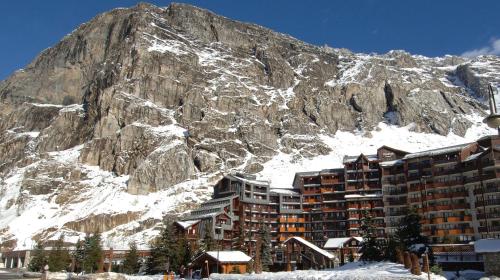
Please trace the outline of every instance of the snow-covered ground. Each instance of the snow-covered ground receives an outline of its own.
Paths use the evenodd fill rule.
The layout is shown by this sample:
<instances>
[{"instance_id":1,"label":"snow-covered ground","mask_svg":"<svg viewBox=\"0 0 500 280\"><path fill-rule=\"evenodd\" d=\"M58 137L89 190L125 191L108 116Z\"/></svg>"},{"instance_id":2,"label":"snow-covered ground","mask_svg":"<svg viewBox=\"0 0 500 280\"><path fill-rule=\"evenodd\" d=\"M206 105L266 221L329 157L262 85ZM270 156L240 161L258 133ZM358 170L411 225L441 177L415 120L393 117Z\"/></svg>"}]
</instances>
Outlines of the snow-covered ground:
<instances>
[{"instance_id":1,"label":"snow-covered ground","mask_svg":"<svg viewBox=\"0 0 500 280\"><path fill-rule=\"evenodd\" d=\"M338 268L331 270L324 270L320 271L314 270L307 270L288 272L265 273L259 274L234 275L230 274L212 274L210 278L215 280L230 279L267 280L290 280L294 279L307 280L324 280L328 279L343 280L367 280L400 279L427 279L427 275L423 274L419 276L413 275L402 265L388 262L374 263L365 264L356 262L354 263L350 263ZM431 274L431 280L447 280L443 276L435 275Z\"/></svg>"}]
</instances>

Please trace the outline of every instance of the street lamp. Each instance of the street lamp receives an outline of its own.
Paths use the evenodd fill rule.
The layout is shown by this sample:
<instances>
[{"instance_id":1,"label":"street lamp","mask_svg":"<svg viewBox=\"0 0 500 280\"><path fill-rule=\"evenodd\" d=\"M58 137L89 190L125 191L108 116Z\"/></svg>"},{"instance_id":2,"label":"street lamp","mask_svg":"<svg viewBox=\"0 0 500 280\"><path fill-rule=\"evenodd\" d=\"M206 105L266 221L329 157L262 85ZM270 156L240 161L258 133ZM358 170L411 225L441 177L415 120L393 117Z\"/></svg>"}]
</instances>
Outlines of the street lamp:
<instances>
[{"instance_id":1,"label":"street lamp","mask_svg":"<svg viewBox=\"0 0 500 280\"><path fill-rule=\"evenodd\" d=\"M217 264L216 273L219 273L219 267L220 263L219 260L220 242L220 235L222 230L221 225L221 223L217 224L216 223L217 240Z\"/></svg>"},{"instance_id":2,"label":"street lamp","mask_svg":"<svg viewBox=\"0 0 500 280\"><path fill-rule=\"evenodd\" d=\"M489 101L490 113L487 117L483 119L483 123L486 123L489 127L497 129L500 136L500 114L497 113L497 109L494 96L493 86L490 83L488 86L489 95L488 97Z\"/></svg>"}]
</instances>

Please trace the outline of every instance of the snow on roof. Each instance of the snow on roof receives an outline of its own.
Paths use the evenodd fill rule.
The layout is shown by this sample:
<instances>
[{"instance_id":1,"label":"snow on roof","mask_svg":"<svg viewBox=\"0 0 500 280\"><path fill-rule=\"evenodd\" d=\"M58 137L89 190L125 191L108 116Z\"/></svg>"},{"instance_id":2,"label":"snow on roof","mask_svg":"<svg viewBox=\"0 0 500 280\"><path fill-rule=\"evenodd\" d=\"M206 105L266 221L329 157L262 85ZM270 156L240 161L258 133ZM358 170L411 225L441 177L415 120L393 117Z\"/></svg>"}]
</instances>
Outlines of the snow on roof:
<instances>
[{"instance_id":1,"label":"snow on roof","mask_svg":"<svg viewBox=\"0 0 500 280\"><path fill-rule=\"evenodd\" d=\"M269 181L265 180L261 180L249 179L237 176L236 174L229 174L225 176L228 177L230 177L230 179L239 180L239 181L254 185L268 186L269 185Z\"/></svg>"},{"instance_id":2,"label":"snow on roof","mask_svg":"<svg viewBox=\"0 0 500 280\"><path fill-rule=\"evenodd\" d=\"M475 159L482 155L485 152L481 152L479 153L473 154L467 157L464 161L470 161Z\"/></svg>"},{"instance_id":3,"label":"snow on roof","mask_svg":"<svg viewBox=\"0 0 500 280\"><path fill-rule=\"evenodd\" d=\"M396 165L401 164L405 163L404 162L403 160L397 159L399 160L387 161L381 162L378 164L382 167L387 167Z\"/></svg>"},{"instance_id":4,"label":"snow on roof","mask_svg":"<svg viewBox=\"0 0 500 280\"><path fill-rule=\"evenodd\" d=\"M362 242L364 238L360 237L345 237L343 238L329 238L323 247L323 248L327 249L331 249L343 247L343 244L352 239L356 239L358 241Z\"/></svg>"},{"instance_id":5,"label":"snow on roof","mask_svg":"<svg viewBox=\"0 0 500 280\"><path fill-rule=\"evenodd\" d=\"M351 195L347 195L343 196L347 199L350 198L365 198L380 197L383 195L381 194L366 194L362 195L358 194L349 194Z\"/></svg>"},{"instance_id":6,"label":"snow on roof","mask_svg":"<svg viewBox=\"0 0 500 280\"><path fill-rule=\"evenodd\" d=\"M351 238L348 237L344 237L346 238L330 238L328 239L323 247L323 248L327 249L334 248L338 248L342 247L343 244Z\"/></svg>"},{"instance_id":7,"label":"snow on roof","mask_svg":"<svg viewBox=\"0 0 500 280\"><path fill-rule=\"evenodd\" d=\"M359 154L361 155L353 156L344 156L343 160L343 164L344 163L354 162L358 160L358 158L362 157L362 156L366 157L369 161L376 161L378 160L378 156L373 154L366 155L364 154Z\"/></svg>"},{"instance_id":8,"label":"snow on roof","mask_svg":"<svg viewBox=\"0 0 500 280\"><path fill-rule=\"evenodd\" d=\"M243 262L245 263L250 261L251 257L240 251L209 251L205 253L207 254L211 257L220 262L227 262L232 263Z\"/></svg>"},{"instance_id":9,"label":"snow on roof","mask_svg":"<svg viewBox=\"0 0 500 280\"><path fill-rule=\"evenodd\" d=\"M470 145L470 143L465 143L467 144L460 144L458 145L441 148L424 151L409 154L405 156L404 155L404 159L409 159L428 156L432 156L441 154L445 154L457 152L461 151L466 146Z\"/></svg>"},{"instance_id":10,"label":"snow on roof","mask_svg":"<svg viewBox=\"0 0 500 280\"><path fill-rule=\"evenodd\" d=\"M485 253L500 252L500 239L480 239L474 243L474 249L476 253Z\"/></svg>"},{"instance_id":11,"label":"snow on roof","mask_svg":"<svg viewBox=\"0 0 500 280\"><path fill-rule=\"evenodd\" d=\"M178 224L185 229L186 229L198 223L199 222L201 221L199 220L189 220L185 221L176 221L177 225Z\"/></svg>"},{"instance_id":12,"label":"snow on roof","mask_svg":"<svg viewBox=\"0 0 500 280\"><path fill-rule=\"evenodd\" d=\"M294 195L298 195L300 194L296 191L291 190L287 189L280 189L274 188L273 190L273 187L270 191L271 193L282 194Z\"/></svg>"},{"instance_id":13,"label":"snow on roof","mask_svg":"<svg viewBox=\"0 0 500 280\"><path fill-rule=\"evenodd\" d=\"M334 257L333 255L326 251L313 244L306 240L300 237L290 237L292 238L288 238L284 243L286 243L290 240L294 239L306 246L321 254L330 259L333 259Z\"/></svg>"}]
</instances>

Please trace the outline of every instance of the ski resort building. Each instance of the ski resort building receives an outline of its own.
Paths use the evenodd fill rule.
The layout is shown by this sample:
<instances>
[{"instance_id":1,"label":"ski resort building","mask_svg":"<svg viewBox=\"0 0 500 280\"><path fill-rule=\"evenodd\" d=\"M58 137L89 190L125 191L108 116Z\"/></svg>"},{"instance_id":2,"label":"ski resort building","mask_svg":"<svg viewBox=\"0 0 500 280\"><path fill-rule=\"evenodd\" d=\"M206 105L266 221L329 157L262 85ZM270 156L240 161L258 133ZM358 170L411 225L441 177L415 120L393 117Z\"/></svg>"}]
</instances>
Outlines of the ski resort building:
<instances>
[{"instance_id":1,"label":"ski resort building","mask_svg":"<svg viewBox=\"0 0 500 280\"><path fill-rule=\"evenodd\" d=\"M407 209L412 208L416 209L423 218L422 223L423 233L431 239L432 243L465 243L482 238L500 238L500 189L498 181L500 173L500 138L495 136L480 138L477 142L449 147L405 155L402 159L388 161L381 163L384 202L386 227L386 232L391 235Z\"/></svg>"},{"instance_id":2,"label":"ski resort building","mask_svg":"<svg viewBox=\"0 0 500 280\"><path fill-rule=\"evenodd\" d=\"M228 174L215 185L213 199L204 203L187 217L177 223L182 232L194 240L200 240L206 232L210 232L228 250L243 239L248 254L253 256L259 230L265 227L269 232L273 248L278 252L286 240L293 237L299 237L316 246L323 247L328 239L360 236L359 228L365 211L371 214L377 226L377 235L381 237L394 234L399 223L409 209L416 209L423 218L421 222L423 233L435 244L464 244L483 238L500 238L500 136L488 136L471 143L414 153L410 153L385 146L380 147L374 155L344 156L343 168L329 169L313 172L296 172L291 189L273 189L268 182L256 180L253 176L241 174Z\"/></svg>"}]
</instances>

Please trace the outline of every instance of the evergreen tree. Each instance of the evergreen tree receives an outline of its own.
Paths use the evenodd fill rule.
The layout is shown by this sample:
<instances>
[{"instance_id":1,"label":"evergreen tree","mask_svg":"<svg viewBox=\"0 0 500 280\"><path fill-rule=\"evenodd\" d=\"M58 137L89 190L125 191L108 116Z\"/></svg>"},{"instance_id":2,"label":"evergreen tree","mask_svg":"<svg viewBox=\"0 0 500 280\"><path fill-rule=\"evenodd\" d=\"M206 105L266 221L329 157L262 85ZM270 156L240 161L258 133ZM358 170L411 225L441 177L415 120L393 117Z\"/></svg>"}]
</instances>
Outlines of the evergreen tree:
<instances>
[{"instance_id":1,"label":"evergreen tree","mask_svg":"<svg viewBox=\"0 0 500 280\"><path fill-rule=\"evenodd\" d=\"M240 222L238 226L238 232L236 238L236 240L233 244L232 249L244 252L246 251L245 240L245 234L242 221Z\"/></svg>"},{"instance_id":2,"label":"evergreen tree","mask_svg":"<svg viewBox=\"0 0 500 280\"><path fill-rule=\"evenodd\" d=\"M49 254L48 260L49 270L52 272L56 272L64 270L67 270L68 266L71 261L69 252L64 246L64 235L61 235L58 240L57 240L53 249Z\"/></svg>"},{"instance_id":3,"label":"evergreen tree","mask_svg":"<svg viewBox=\"0 0 500 280\"><path fill-rule=\"evenodd\" d=\"M396 235L395 236L398 242L400 242L407 250L411 250L412 245L419 244L428 244L427 240L422 234L420 220L421 218L417 212L415 208L411 208L403 218L398 227L396 231Z\"/></svg>"},{"instance_id":4,"label":"evergreen tree","mask_svg":"<svg viewBox=\"0 0 500 280\"><path fill-rule=\"evenodd\" d=\"M268 227L262 224L261 223L260 233L259 231L262 242L261 247L261 257L262 271L269 271L269 269L272 264L271 245L271 241L269 229Z\"/></svg>"},{"instance_id":5,"label":"evergreen tree","mask_svg":"<svg viewBox=\"0 0 500 280\"><path fill-rule=\"evenodd\" d=\"M127 274L135 274L139 272L140 267L140 263L139 256L137 250L137 246L135 242L131 242L129 245L129 251L125 256L125 258L123 264L123 272Z\"/></svg>"},{"instance_id":6,"label":"evergreen tree","mask_svg":"<svg viewBox=\"0 0 500 280\"><path fill-rule=\"evenodd\" d=\"M397 262L397 250L402 248L400 244L395 238L391 237L389 237L385 242L383 245L384 253L383 251L384 259L393 262Z\"/></svg>"},{"instance_id":7,"label":"evergreen tree","mask_svg":"<svg viewBox=\"0 0 500 280\"><path fill-rule=\"evenodd\" d=\"M83 265L83 261L85 258L85 254L84 241L83 241L79 239L78 240L75 245L75 251L73 252L73 256L72 256L75 261L74 272L81 272L82 267Z\"/></svg>"},{"instance_id":8,"label":"evergreen tree","mask_svg":"<svg viewBox=\"0 0 500 280\"><path fill-rule=\"evenodd\" d=\"M204 234L204 238L202 240L202 244L201 249L206 252L207 251L211 251L215 249L216 245L215 241L212 235L212 228L211 223L208 223L207 221L205 228Z\"/></svg>"},{"instance_id":9,"label":"evergreen tree","mask_svg":"<svg viewBox=\"0 0 500 280\"><path fill-rule=\"evenodd\" d=\"M178 248L177 253L178 251L177 257L179 265L182 266L182 265L186 268L191 261L192 256L191 247L190 245L184 236L182 236L178 238Z\"/></svg>"},{"instance_id":10,"label":"evergreen tree","mask_svg":"<svg viewBox=\"0 0 500 280\"><path fill-rule=\"evenodd\" d=\"M364 212L360 229L363 237L363 241L362 246L360 250L361 255L360 259L364 261L380 261L382 258L382 252L381 247L377 239L376 233L376 229L373 218L369 212L365 210Z\"/></svg>"},{"instance_id":11,"label":"evergreen tree","mask_svg":"<svg viewBox=\"0 0 500 280\"><path fill-rule=\"evenodd\" d=\"M101 241L101 237L100 233L96 232L92 236L88 235L85 237L84 244L84 259L82 264L83 266L83 270L88 273L92 273L98 270L100 260L101 262L102 256L103 258L102 252Z\"/></svg>"},{"instance_id":12,"label":"evergreen tree","mask_svg":"<svg viewBox=\"0 0 500 280\"><path fill-rule=\"evenodd\" d=\"M151 256L147 260L147 272L150 274L154 274L161 273L169 271L177 271L179 267L178 252L177 239L173 232L173 223L166 223L160 232L160 236L152 241L151 248Z\"/></svg>"},{"instance_id":13,"label":"evergreen tree","mask_svg":"<svg viewBox=\"0 0 500 280\"><path fill-rule=\"evenodd\" d=\"M45 264L47 264L47 256L44 250L44 248L41 242L39 240L36 244L31 256L29 264L29 267L28 267L30 271L38 272L42 271Z\"/></svg>"}]
</instances>

